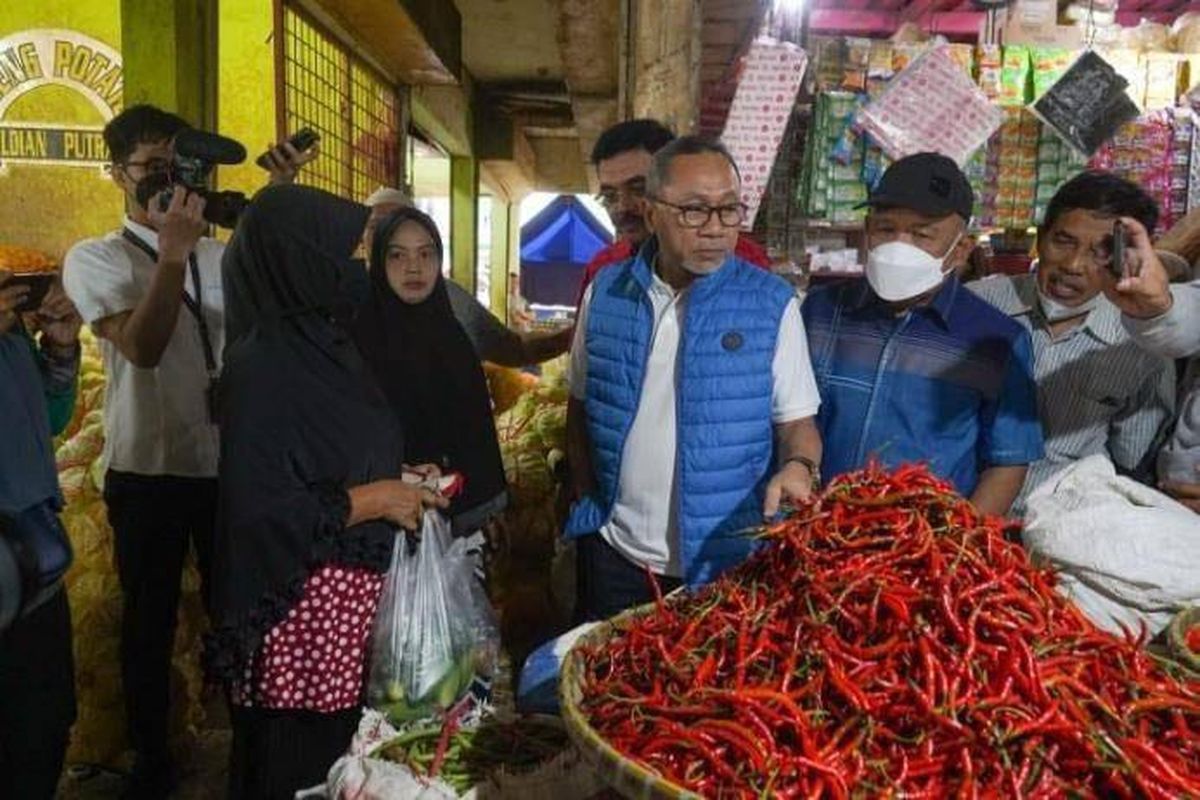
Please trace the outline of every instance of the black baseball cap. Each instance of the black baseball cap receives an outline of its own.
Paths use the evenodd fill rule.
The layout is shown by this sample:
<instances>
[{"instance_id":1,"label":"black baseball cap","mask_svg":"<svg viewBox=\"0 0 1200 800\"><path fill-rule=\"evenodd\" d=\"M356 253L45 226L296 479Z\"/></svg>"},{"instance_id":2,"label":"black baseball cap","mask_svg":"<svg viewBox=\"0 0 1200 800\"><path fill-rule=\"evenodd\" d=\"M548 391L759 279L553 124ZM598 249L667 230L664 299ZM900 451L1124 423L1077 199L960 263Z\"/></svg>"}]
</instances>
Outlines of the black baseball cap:
<instances>
[{"instance_id":1,"label":"black baseball cap","mask_svg":"<svg viewBox=\"0 0 1200 800\"><path fill-rule=\"evenodd\" d=\"M943 216L954 213L970 221L974 204L974 193L966 177L953 160L939 153L925 152L907 156L895 162L886 170L877 186L863 206L874 208L905 208L930 216Z\"/></svg>"}]
</instances>

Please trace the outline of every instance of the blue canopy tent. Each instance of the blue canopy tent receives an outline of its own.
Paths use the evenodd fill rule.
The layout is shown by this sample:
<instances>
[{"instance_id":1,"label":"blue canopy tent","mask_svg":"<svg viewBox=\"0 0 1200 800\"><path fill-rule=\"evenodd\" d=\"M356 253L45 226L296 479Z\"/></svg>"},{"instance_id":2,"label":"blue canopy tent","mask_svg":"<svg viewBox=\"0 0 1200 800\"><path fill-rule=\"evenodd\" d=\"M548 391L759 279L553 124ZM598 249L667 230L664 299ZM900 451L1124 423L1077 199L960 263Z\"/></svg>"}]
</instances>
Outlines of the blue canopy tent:
<instances>
[{"instance_id":1,"label":"blue canopy tent","mask_svg":"<svg viewBox=\"0 0 1200 800\"><path fill-rule=\"evenodd\" d=\"M576 302L585 267L595 253L611 242L611 235L576 197L561 194L521 229L521 293L529 303L539 305L573 306Z\"/></svg>"}]
</instances>

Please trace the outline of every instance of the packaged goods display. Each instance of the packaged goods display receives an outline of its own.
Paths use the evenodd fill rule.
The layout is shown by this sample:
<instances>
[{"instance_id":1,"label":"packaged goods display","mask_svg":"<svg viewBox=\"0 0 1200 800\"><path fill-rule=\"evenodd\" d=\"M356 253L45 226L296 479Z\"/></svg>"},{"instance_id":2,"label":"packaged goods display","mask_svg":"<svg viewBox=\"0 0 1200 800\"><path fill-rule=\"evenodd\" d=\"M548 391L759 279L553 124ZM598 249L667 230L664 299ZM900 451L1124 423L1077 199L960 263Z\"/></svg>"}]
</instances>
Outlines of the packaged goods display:
<instances>
[{"instance_id":1,"label":"packaged goods display","mask_svg":"<svg viewBox=\"0 0 1200 800\"><path fill-rule=\"evenodd\" d=\"M853 208L870 190L889 162L887 155L903 152L904 142L921 141L923 149L937 149L958 158L977 195L974 222L976 229L1024 229L1040 223L1047 203L1059 186L1085 168L1108 169L1141 185L1160 203L1164 228L1195 206L1200 193L1195 120L1185 91L1193 82L1195 55L1141 50L1111 45L1084 53L1059 47L979 45L968 56L963 45L882 43L869 50L867 91L857 90L847 78L846 54L864 49L827 36L813 52L813 118L804 144L803 177L796 190L797 212L819 223L852 225L862 220L862 211ZM927 75L914 82L936 60L940 79L949 79L950 70L970 77L978 96L1000 115L997 130L965 155L941 135L922 136L945 105L943 83L933 92ZM1086 124L1080 122L1079 104L1094 112ZM872 65L884 62L883 53L891 53L890 71ZM960 133L963 128L961 112L949 127Z\"/></svg>"}]
</instances>

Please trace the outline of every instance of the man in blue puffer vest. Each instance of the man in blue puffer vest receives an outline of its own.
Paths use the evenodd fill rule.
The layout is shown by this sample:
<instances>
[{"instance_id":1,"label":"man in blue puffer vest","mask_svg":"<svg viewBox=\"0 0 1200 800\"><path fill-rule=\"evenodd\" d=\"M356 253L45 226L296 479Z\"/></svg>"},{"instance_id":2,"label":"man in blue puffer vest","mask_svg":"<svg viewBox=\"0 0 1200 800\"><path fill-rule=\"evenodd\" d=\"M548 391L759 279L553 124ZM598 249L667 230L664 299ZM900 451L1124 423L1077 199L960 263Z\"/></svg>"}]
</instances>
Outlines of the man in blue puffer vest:
<instances>
[{"instance_id":1,"label":"man in blue puffer vest","mask_svg":"<svg viewBox=\"0 0 1200 800\"><path fill-rule=\"evenodd\" d=\"M568 413L568 454L577 496L565 532L578 540L577 619L604 619L652 597L646 570L655 574L663 590L706 582L750 555L754 543L742 533L777 513L781 500L806 498L817 479L821 445L814 418L820 404L798 303L785 281L737 258L733 252L745 214L737 165L722 144L685 136L657 152L647 183L647 225L654 235L634 258L602 270L590 286L579 310L570 373L571 398Z\"/></svg>"}]
</instances>

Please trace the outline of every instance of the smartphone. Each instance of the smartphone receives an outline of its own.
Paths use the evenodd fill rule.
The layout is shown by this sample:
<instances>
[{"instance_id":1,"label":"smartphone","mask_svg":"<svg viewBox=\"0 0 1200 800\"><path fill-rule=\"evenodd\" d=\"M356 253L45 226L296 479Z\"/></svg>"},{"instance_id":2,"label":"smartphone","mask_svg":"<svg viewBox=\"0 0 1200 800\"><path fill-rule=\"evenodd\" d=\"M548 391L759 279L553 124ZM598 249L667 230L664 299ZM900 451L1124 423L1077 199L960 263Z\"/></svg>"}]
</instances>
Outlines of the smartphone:
<instances>
[{"instance_id":1,"label":"smartphone","mask_svg":"<svg viewBox=\"0 0 1200 800\"><path fill-rule=\"evenodd\" d=\"M57 277L55 273L14 273L3 285L4 289L17 285L27 286L29 290L24 301L12 310L21 313L27 313L35 311L40 308L50 288Z\"/></svg>"},{"instance_id":2,"label":"smartphone","mask_svg":"<svg viewBox=\"0 0 1200 800\"><path fill-rule=\"evenodd\" d=\"M300 153L302 153L312 148L320 139L319 134L311 128L303 128L288 139L287 142ZM256 164L263 169L270 169L271 165L269 159L270 149L259 156L256 160Z\"/></svg>"},{"instance_id":3,"label":"smartphone","mask_svg":"<svg viewBox=\"0 0 1200 800\"><path fill-rule=\"evenodd\" d=\"M1111 258L1109 264L1109 270L1118 281L1125 277L1124 270L1126 243L1126 230L1119 220L1114 223L1110 252Z\"/></svg>"}]
</instances>

